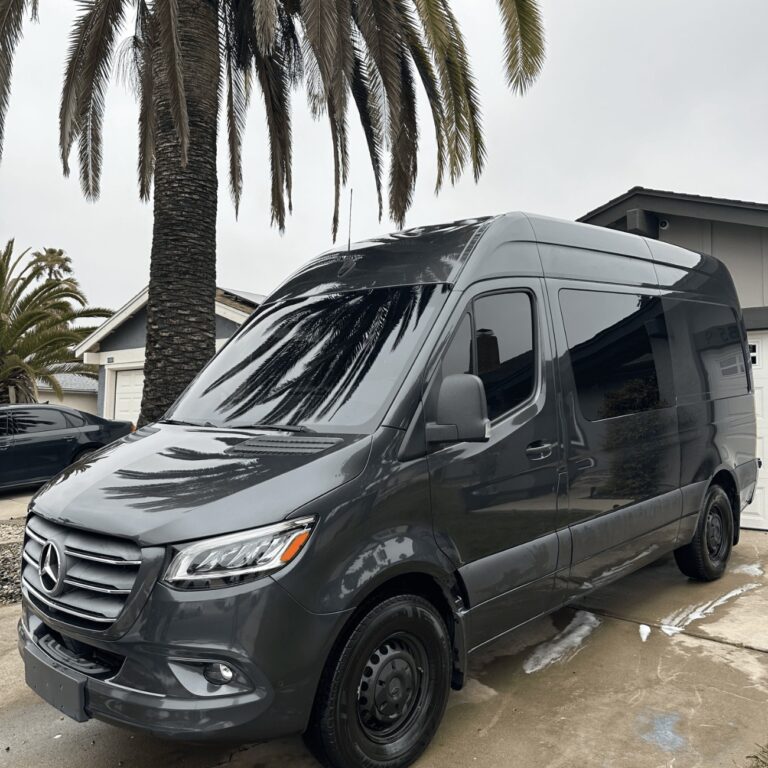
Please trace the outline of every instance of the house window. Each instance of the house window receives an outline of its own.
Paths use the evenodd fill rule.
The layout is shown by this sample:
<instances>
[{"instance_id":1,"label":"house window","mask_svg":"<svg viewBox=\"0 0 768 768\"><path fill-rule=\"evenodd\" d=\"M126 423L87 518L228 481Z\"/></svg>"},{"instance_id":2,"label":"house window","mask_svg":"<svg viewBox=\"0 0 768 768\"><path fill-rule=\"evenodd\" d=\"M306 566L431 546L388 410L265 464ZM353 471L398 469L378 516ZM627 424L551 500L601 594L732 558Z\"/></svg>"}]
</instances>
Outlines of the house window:
<instances>
[{"instance_id":1,"label":"house window","mask_svg":"<svg viewBox=\"0 0 768 768\"><path fill-rule=\"evenodd\" d=\"M757 367L759 364L759 358L758 347L757 343L749 343L749 352L751 363L753 367Z\"/></svg>"}]
</instances>

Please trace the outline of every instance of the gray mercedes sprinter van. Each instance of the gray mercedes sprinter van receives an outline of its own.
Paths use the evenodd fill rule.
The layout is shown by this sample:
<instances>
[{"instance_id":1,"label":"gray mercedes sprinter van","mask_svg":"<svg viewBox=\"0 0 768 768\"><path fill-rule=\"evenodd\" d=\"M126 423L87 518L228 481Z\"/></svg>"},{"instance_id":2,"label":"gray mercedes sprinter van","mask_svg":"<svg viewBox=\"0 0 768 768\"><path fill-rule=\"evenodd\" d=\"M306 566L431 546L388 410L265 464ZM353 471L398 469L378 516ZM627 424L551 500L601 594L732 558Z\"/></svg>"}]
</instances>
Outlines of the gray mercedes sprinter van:
<instances>
[{"instance_id":1,"label":"gray mercedes sprinter van","mask_svg":"<svg viewBox=\"0 0 768 768\"><path fill-rule=\"evenodd\" d=\"M407 766L425 749L439 725L450 689L462 687L469 656L522 625L672 551L684 575L705 581L720 577L739 538L740 515L755 491L758 467L750 361L738 298L726 268L714 258L615 231L517 213L407 231L318 257L280 286L198 376L164 418L79 462L49 483L30 503L22 562L23 612L17 635L29 685L54 706L79 721L94 718L181 739L253 740L301 732L324 765L343 767Z\"/></svg>"}]
</instances>

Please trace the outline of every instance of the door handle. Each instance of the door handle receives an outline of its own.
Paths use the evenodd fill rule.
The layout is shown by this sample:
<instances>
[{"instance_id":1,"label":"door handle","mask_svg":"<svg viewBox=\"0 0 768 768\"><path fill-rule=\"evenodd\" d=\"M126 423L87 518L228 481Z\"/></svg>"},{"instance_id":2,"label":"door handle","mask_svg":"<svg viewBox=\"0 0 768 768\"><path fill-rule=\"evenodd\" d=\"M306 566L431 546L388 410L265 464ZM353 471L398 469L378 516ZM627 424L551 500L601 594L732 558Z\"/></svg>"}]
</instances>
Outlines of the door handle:
<instances>
[{"instance_id":1,"label":"door handle","mask_svg":"<svg viewBox=\"0 0 768 768\"><path fill-rule=\"evenodd\" d=\"M554 448L554 444L541 441L535 441L528 446L525 450L526 455L533 461L537 461L545 459L551 456Z\"/></svg>"}]
</instances>

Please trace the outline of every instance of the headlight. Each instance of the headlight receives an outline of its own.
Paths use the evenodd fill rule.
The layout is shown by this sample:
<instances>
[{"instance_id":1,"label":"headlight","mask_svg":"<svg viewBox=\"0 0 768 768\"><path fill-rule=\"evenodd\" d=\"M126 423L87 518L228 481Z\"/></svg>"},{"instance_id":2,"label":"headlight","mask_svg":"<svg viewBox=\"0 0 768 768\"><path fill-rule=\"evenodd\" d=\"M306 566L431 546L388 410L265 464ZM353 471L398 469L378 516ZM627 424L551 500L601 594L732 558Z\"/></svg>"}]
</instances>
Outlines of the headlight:
<instances>
[{"instance_id":1,"label":"headlight","mask_svg":"<svg viewBox=\"0 0 768 768\"><path fill-rule=\"evenodd\" d=\"M312 516L286 521L273 525L179 546L165 574L164 580L172 585L190 588L205 588L235 583L282 568L296 558L310 537L315 520Z\"/></svg>"}]
</instances>

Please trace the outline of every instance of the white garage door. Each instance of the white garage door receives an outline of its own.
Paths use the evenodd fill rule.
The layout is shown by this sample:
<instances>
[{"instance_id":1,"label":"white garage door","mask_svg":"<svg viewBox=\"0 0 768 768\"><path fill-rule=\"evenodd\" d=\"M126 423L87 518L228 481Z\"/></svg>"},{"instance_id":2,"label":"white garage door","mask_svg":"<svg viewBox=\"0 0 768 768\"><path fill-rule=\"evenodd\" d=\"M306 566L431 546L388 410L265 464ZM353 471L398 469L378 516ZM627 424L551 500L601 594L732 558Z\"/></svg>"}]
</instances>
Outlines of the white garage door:
<instances>
[{"instance_id":1,"label":"white garage door","mask_svg":"<svg viewBox=\"0 0 768 768\"><path fill-rule=\"evenodd\" d=\"M765 408L768 403L768 331L751 332L748 337L755 389L755 405L757 424L757 456L761 457L765 464L768 460L765 451L765 447L768 443L768 413ZM766 505L768 485L768 471L765 467L760 473L756 492L753 503L745 509L742 518L742 527L768 530L768 509Z\"/></svg>"},{"instance_id":2,"label":"white garage door","mask_svg":"<svg viewBox=\"0 0 768 768\"><path fill-rule=\"evenodd\" d=\"M114 410L113 418L117 420L127 420L136 424L140 411L144 378L143 369L116 370L115 387Z\"/></svg>"}]
</instances>

